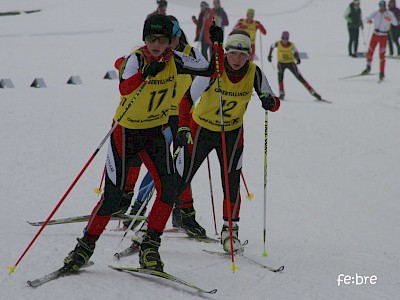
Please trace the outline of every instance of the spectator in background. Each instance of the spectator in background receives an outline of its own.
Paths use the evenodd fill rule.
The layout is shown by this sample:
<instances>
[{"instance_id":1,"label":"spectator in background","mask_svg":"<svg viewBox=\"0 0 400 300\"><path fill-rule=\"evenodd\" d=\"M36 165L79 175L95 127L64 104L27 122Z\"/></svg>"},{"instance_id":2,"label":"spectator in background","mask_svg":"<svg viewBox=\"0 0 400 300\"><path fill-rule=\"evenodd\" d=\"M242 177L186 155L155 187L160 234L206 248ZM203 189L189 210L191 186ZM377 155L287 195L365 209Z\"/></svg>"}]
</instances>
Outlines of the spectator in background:
<instances>
[{"instance_id":1,"label":"spectator in background","mask_svg":"<svg viewBox=\"0 0 400 300\"><path fill-rule=\"evenodd\" d=\"M209 8L208 2L202 1L200 5L201 10L197 19L195 16L192 16L192 20L196 26L196 34L195 41L199 42L201 46L201 52L204 57L208 60L209 56L208 53L210 48L212 44L209 33L209 29L213 24L214 15L213 10Z\"/></svg>"},{"instance_id":2,"label":"spectator in background","mask_svg":"<svg viewBox=\"0 0 400 300\"><path fill-rule=\"evenodd\" d=\"M257 30L260 30L261 34L266 35L267 33L266 29L265 28L259 21L255 20L254 21L255 10L250 8L247 11L247 17L239 20L236 24L233 29L236 30L244 30L248 32L250 36L251 40L251 43L252 53L250 57L250 61L253 61L255 56L255 48L256 36Z\"/></svg>"},{"instance_id":3,"label":"spectator in background","mask_svg":"<svg viewBox=\"0 0 400 300\"><path fill-rule=\"evenodd\" d=\"M359 36L359 28L363 29L362 16L362 12L360 8L360 0L355 0L351 3L350 3L345 12L344 17L346 19L349 36L348 51L349 56L353 57L357 57L357 53ZM352 51L353 48L353 53Z\"/></svg>"},{"instance_id":4,"label":"spectator in background","mask_svg":"<svg viewBox=\"0 0 400 300\"><path fill-rule=\"evenodd\" d=\"M399 43L400 31L400 24L396 26L392 25L389 32L388 43L389 49L389 53L391 56L394 55L393 43L394 43L397 49L397 56L400 57L400 47ZM399 23L400 19L400 10L396 5L396 0L390 0L388 3L388 10L391 11L396 18L398 23Z\"/></svg>"},{"instance_id":5,"label":"spectator in background","mask_svg":"<svg viewBox=\"0 0 400 300\"><path fill-rule=\"evenodd\" d=\"M167 6L168 4L166 0L157 0L158 7L157 8L155 11L148 15L146 19L153 15L159 14L166 15Z\"/></svg>"},{"instance_id":6,"label":"spectator in background","mask_svg":"<svg viewBox=\"0 0 400 300\"><path fill-rule=\"evenodd\" d=\"M214 6L213 10L215 23L217 26L222 28L223 31L225 29L223 28L229 25L228 15L227 17L227 15L223 8L220 5L220 0L214 0Z\"/></svg>"}]
</instances>

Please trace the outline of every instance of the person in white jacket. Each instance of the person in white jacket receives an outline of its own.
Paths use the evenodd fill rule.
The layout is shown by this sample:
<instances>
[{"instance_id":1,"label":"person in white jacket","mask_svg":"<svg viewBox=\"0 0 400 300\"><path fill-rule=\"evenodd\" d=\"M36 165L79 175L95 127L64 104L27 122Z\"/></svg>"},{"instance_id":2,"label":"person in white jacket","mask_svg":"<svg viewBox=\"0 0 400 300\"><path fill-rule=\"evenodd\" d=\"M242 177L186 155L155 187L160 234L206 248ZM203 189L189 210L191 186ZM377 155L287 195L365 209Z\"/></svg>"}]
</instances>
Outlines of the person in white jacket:
<instances>
[{"instance_id":1,"label":"person in white jacket","mask_svg":"<svg viewBox=\"0 0 400 300\"><path fill-rule=\"evenodd\" d=\"M370 73L371 68L371 64L375 48L379 44L380 70L379 77L382 81L385 76L385 55L388 36L389 31L391 25L395 26L398 25L398 21L392 12L386 9L386 2L382 0L383 1L379 1L379 10L372 13L365 20L369 25L374 24L374 31L371 38L367 55L367 65L366 69L362 73L362 75L366 75Z\"/></svg>"}]
</instances>

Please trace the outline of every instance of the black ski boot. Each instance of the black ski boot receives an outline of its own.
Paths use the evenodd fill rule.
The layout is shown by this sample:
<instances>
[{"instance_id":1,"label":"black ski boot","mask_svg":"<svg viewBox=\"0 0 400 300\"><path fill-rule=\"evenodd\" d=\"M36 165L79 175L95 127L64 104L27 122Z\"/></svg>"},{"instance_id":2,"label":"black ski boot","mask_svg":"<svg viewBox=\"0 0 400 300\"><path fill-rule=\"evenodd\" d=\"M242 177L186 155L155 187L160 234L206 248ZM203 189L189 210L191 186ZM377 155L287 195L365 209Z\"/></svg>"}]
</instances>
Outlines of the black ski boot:
<instances>
[{"instance_id":1,"label":"black ski boot","mask_svg":"<svg viewBox=\"0 0 400 300\"><path fill-rule=\"evenodd\" d=\"M366 69L362 71L361 75L368 75L370 73L371 69L371 68L368 64L366 68Z\"/></svg>"},{"instance_id":2,"label":"black ski boot","mask_svg":"<svg viewBox=\"0 0 400 300\"><path fill-rule=\"evenodd\" d=\"M149 228L143 237L143 240L140 246L139 257L139 262L141 267L146 269L150 269L159 271L163 271L164 264L162 261L158 250L160 246L161 241L160 237L162 233L156 231Z\"/></svg>"},{"instance_id":3,"label":"black ski boot","mask_svg":"<svg viewBox=\"0 0 400 300\"><path fill-rule=\"evenodd\" d=\"M95 242L91 241L85 236L82 238L77 238L78 243L77 244L74 250L70 252L68 256L64 259L64 267L72 271L77 272L81 267L89 262L89 260L93 253L95 248Z\"/></svg>"},{"instance_id":4,"label":"black ski boot","mask_svg":"<svg viewBox=\"0 0 400 300\"><path fill-rule=\"evenodd\" d=\"M182 227L186 232L189 237L198 238L202 238L206 237L206 231L203 227L198 224L195 218L195 214L196 214L194 207L189 207L191 208L181 208L182 223Z\"/></svg>"},{"instance_id":5,"label":"black ski boot","mask_svg":"<svg viewBox=\"0 0 400 300\"><path fill-rule=\"evenodd\" d=\"M316 93L314 89L311 89L310 92L310 94L316 98L318 100L322 100L322 97L317 93Z\"/></svg>"}]
</instances>

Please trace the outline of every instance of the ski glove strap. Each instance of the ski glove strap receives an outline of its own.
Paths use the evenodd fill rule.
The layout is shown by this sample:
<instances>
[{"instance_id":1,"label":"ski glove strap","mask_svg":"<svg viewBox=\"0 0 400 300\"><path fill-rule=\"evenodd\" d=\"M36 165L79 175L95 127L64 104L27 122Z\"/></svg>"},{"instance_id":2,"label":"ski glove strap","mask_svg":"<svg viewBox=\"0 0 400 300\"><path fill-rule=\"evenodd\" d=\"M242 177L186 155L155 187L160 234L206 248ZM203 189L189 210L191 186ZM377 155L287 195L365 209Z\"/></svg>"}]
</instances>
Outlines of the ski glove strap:
<instances>
[{"instance_id":1,"label":"ski glove strap","mask_svg":"<svg viewBox=\"0 0 400 300\"><path fill-rule=\"evenodd\" d=\"M176 146L182 146L182 147L188 144L193 144L192 136L191 135L190 128L188 127L180 127L178 130L176 138L177 140L178 145Z\"/></svg>"}]
</instances>

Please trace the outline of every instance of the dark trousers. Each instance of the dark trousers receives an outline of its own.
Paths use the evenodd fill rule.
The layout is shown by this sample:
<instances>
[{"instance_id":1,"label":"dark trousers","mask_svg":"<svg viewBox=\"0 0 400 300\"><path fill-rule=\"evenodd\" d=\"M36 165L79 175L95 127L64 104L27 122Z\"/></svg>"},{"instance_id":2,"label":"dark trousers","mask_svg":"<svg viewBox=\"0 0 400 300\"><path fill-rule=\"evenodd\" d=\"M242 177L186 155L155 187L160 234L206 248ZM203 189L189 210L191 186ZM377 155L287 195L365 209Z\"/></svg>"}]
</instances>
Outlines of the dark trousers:
<instances>
[{"instance_id":1,"label":"dark trousers","mask_svg":"<svg viewBox=\"0 0 400 300\"><path fill-rule=\"evenodd\" d=\"M284 73L286 69L289 69L298 80L302 83L309 92L312 92L312 88L309 84L304 78L301 74L297 67L297 65L293 62L291 63L278 63L278 80L280 91L284 91L284 82L283 84L284 77Z\"/></svg>"},{"instance_id":2,"label":"dark trousers","mask_svg":"<svg viewBox=\"0 0 400 300\"><path fill-rule=\"evenodd\" d=\"M220 165L222 186L224 192L223 215L223 220L228 220L228 205L224 171L223 152L221 138L221 132L214 132L200 126L192 120L190 125L193 139L193 144L190 148L190 156L185 148L184 167L183 175L181 173L178 180L177 195L181 195L189 185L197 171L210 152L215 149L219 160ZM243 151L243 127L230 131L225 131L225 136L228 171L228 181L231 215L233 221L239 221L240 205L241 201L240 192L240 175L242 167L241 163ZM179 167L177 166L177 173L179 173Z\"/></svg>"},{"instance_id":3,"label":"dark trousers","mask_svg":"<svg viewBox=\"0 0 400 300\"><path fill-rule=\"evenodd\" d=\"M396 46L397 50L397 55L400 55L400 46L399 42L400 32L400 26L392 26L389 33L388 42L390 56L394 54L393 44Z\"/></svg>"},{"instance_id":4,"label":"dark trousers","mask_svg":"<svg viewBox=\"0 0 400 300\"><path fill-rule=\"evenodd\" d=\"M107 173L105 179L104 193L100 201L93 210L88 224L86 230L88 234L96 239L100 236L110 219L111 214L122 210L126 210L128 203L124 200L123 196L129 176L129 172L136 161L138 155L150 172L155 184L156 193L157 193L154 205L149 215L147 227L161 232L170 215L175 198L174 197L175 176L173 163L169 148L169 145L163 133L161 126L147 129L129 129L118 126L110 137L110 143L106 159Z\"/></svg>"},{"instance_id":5,"label":"dark trousers","mask_svg":"<svg viewBox=\"0 0 400 300\"><path fill-rule=\"evenodd\" d=\"M358 46L359 34L359 28L354 28L348 27L349 38L348 49L348 54L351 55L357 55ZM353 53L352 51L353 49Z\"/></svg>"}]
</instances>

